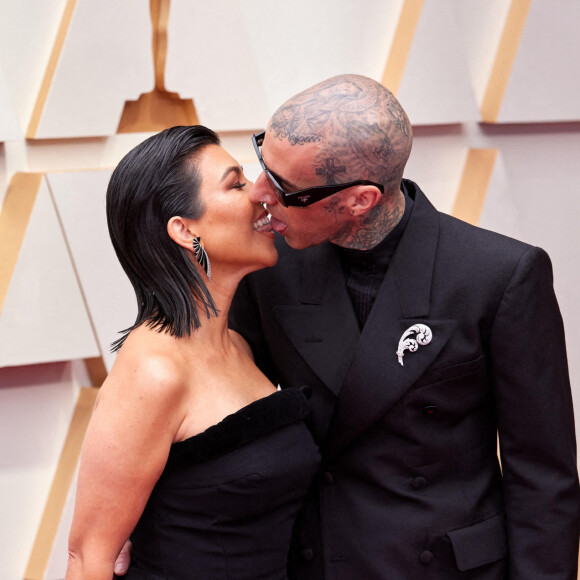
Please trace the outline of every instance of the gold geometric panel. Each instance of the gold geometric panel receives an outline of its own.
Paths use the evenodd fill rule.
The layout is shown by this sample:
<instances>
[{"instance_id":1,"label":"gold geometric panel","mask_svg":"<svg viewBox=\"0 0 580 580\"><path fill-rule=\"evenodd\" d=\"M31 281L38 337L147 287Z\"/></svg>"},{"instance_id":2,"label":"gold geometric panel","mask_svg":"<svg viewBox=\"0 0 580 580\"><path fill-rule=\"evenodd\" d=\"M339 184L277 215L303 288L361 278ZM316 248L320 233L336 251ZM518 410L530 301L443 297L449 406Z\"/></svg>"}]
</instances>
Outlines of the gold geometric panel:
<instances>
[{"instance_id":1,"label":"gold geometric panel","mask_svg":"<svg viewBox=\"0 0 580 580\"><path fill-rule=\"evenodd\" d=\"M519 46L532 0L512 0L499 45L480 109L482 121L492 123L497 121L499 113Z\"/></svg>"},{"instance_id":2,"label":"gold geometric panel","mask_svg":"<svg viewBox=\"0 0 580 580\"><path fill-rule=\"evenodd\" d=\"M42 173L16 173L12 178L0 214L0 313L2 312L2 308L17 260L42 179Z\"/></svg>"},{"instance_id":3,"label":"gold geometric panel","mask_svg":"<svg viewBox=\"0 0 580 580\"><path fill-rule=\"evenodd\" d=\"M419 19L423 5L423 0L405 0L401 12L381 82L387 88L396 96L399 89Z\"/></svg>"},{"instance_id":4,"label":"gold geometric panel","mask_svg":"<svg viewBox=\"0 0 580 580\"><path fill-rule=\"evenodd\" d=\"M498 151L497 149L470 149L467 156L452 215L473 225L478 224L491 178Z\"/></svg>"},{"instance_id":5,"label":"gold geometric panel","mask_svg":"<svg viewBox=\"0 0 580 580\"><path fill-rule=\"evenodd\" d=\"M60 24L45 72L35 104L26 134L26 138L35 138L38 128L45 106L48 95L67 35L74 12L76 6L77 0L67 0Z\"/></svg>"},{"instance_id":6,"label":"gold geometric panel","mask_svg":"<svg viewBox=\"0 0 580 580\"><path fill-rule=\"evenodd\" d=\"M155 72L155 86L153 91L141 95L137 101L127 101L125 105L117 131L118 133L137 132L156 132L175 125L194 125L199 123L192 99L181 99L177 93L168 91L165 86L165 71L167 52L167 29L168 25L170 0L150 0L150 7L153 31L153 57Z\"/></svg>"},{"instance_id":7,"label":"gold geometric panel","mask_svg":"<svg viewBox=\"0 0 580 580\"><path fill-rule=\"evenodd\" d=\"M479 120L479 113L467 62L457 29L456 13L451 2L424 2L420 0L405 0L397 24L382 80L383 84L392 90L403 104L413 125L438 125Z\"/></svg>"},{"instance_id":8,"label":"gold geometric panel","mask_svg":"<svg viewBox=\"0 0 580 580\"><path fill-rule=\"evenodd\" d=\"M84 437L94 406L98 390L94 388L81 388L75 409L65 441L38 530L25 573L25 580L43 580L45 571L62 514L77 465Z\"/></svg>"}]
</instances>

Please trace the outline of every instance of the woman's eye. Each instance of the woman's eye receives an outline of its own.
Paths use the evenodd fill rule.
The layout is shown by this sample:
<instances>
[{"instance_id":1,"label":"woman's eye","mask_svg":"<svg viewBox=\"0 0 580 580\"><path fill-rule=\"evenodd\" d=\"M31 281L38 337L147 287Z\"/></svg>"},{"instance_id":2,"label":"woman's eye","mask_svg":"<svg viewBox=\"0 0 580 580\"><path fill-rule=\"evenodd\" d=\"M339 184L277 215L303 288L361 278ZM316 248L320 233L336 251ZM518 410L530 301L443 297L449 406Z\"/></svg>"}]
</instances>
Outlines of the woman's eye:
<instances>
[{"instance_id":1,"label":"woman's eye","mask_svg":"<svg viewBox=\"0 0 580 580\"><path fill-rule=\"evenodd\" d=\"M237 189L241 189L245 187L247 184L247 182L243 182L245 183L238 183L234 185L233 184L233 188Z\"/></svg>"}]
</instances>

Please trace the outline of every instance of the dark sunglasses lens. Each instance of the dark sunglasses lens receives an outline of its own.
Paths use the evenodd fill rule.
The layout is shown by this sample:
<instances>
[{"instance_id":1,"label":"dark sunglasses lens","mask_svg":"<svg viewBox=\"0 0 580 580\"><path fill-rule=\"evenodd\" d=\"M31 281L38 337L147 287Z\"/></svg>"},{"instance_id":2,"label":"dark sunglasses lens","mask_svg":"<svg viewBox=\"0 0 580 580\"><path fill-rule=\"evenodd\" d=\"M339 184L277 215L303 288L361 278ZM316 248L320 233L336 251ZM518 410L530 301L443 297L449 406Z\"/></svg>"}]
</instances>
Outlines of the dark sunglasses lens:
<instances>
[{"instance_id":1,"label":"dark sunglasses lens","mask_svg":"<svg viewBox=\"0 0 580 580\"><path fill-rule=\"evenodd\" d=\"M279 186L272 175L271 174L268 170L266 170L266 174L270 183L279 203L286 207L286 203L282 192Z\"/></svg>"}]
</instances>

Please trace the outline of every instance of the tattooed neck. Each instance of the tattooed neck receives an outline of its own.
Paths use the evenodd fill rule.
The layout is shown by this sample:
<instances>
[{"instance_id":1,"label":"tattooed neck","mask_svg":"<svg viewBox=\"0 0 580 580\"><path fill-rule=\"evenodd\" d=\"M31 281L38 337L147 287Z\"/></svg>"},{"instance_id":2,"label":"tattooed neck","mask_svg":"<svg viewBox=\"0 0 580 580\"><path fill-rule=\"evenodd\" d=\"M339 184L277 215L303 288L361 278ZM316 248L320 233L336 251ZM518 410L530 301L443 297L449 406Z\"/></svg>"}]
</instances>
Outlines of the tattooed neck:
<instances>
[{"instance_id":1,"label":"tattooed neck","mask_svg":"<svg viewBox=\"0 0 580 580\"><path fill-rule=\"evenodd\" d=\"M402 218L405 207L405 197L400 191L397 196L385 197L383 201L364 215L349 221L330 241L339 246L352 249L363 250L369 250L377 245L392 231Z\"/></svg>"}]
</instances>

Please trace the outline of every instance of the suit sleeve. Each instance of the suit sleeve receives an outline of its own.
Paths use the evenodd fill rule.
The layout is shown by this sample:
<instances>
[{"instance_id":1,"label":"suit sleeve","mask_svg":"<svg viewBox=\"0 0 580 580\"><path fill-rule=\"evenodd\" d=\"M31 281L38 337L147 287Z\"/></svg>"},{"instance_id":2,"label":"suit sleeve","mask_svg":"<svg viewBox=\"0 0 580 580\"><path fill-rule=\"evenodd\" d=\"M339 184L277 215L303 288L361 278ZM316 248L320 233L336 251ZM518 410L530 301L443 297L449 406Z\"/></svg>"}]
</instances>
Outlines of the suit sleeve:
<instances>
[{"instance_id":1,"label":"suit sleeve","mask_svg":"<svg viewBox=\"0 0 580 580\"><path fill-rule=\"evenodd\" d=\"M273 384L277 385L279 381L278 375L272 362L269 349L263 331L261 321L261 313L247 278L244 278L239 285L230 308L228 321L229 327L243 336L251 347L256 364L260 369L269 379Z\"/></svg>"},{"instance_id":2,"label":"suit sleeve","mask_svg":"<svg viewBox=\"0 0 580 580\"><path fill-rule=\"evenodd\" d=\"M580 498L577 470L575 432L571 392L568 373L563 323L552 286L552 269L548 255L540 248L530 248L524 254L517 265L505 290L493 324L490 346L503 477L510 566L509 580L577 580Z\"/></svg>"}]
</instances>

